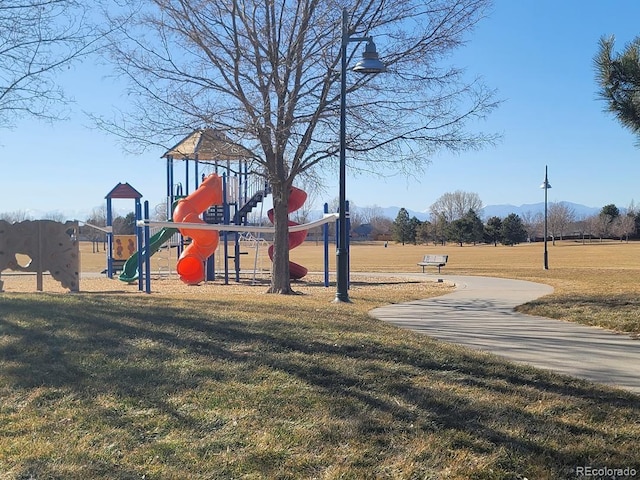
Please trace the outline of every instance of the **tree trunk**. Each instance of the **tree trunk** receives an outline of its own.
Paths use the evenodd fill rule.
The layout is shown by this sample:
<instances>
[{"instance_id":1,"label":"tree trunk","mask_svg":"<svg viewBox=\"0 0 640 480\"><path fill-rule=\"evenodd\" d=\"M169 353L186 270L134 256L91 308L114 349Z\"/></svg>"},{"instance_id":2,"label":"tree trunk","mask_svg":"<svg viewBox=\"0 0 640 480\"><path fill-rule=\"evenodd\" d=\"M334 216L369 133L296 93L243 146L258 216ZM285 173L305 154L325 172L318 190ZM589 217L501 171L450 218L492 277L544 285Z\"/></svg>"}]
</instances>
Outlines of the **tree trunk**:
<instances>
[{"instance_id":1,"label":"tree trunk","mask_svg":"<svg viewBox=\"0 0 640 480\"><path fill-rule=\"evenodd\" d=\"M291 288L289 266L289 244L288 213L289 187L287 183L279 183L274 182L272 185L273 203L273 220L275 229L273 251L271 285L267 293L286 294L291 294L295 293Z\"/></svg>"}]
</instances>

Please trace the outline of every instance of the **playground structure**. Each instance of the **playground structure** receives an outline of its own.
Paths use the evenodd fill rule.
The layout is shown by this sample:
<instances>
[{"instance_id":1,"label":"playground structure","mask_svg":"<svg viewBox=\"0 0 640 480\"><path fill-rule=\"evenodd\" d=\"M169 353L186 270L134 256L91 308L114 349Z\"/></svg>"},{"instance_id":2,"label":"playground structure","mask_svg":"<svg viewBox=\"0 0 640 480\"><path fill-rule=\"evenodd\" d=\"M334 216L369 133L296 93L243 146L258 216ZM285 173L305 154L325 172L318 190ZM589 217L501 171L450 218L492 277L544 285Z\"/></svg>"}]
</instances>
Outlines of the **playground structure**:
<instances>
[{"instance_id":1,"label":"playground structure","mask_svg":"<svg viewBox=\"0 0 640 480\"><path fill-rule=\"evenodd\" d=\"M78 227L78 222L69 221L62 223L49 220L27 221L11 224L0 219L0 272L6 269L22 272L31 272L36 274L36 287L38 291L43 291L43 274L47 272L64 287L73 292L79 292L79 271L80 267L79 246L77 239ZM25 265L21 265L17 255L27 256L29 260ZM4 284L0 279L0 293Z\"/></svg>"},{"instance_id":2,"label":"playground structure","mask_svg":"<svg viewBox=\"0 0 640 480\"><path fill-rule=\"evenodd\" d=\"M235 281L240 282L240 258L245 252L241 252L241 234L250 232L258 235L257 241L263 232L273 233L273 227L252 226L248 224L249 215L271 191L263 176L250 172L251 152L232 142L221 132L211 129L201 129L193 132L162 156L167 161L166 214L174 222L151 222L149 216L149 205L146 201L143 215L139 199L141 195L128 184L119 184L107 197L108 202L113 198L132 198L136 199L137 250L124 264L119 279L129 283L138 280L139 289L143 291L143 276L150 293L150 256L156 252L179 231L182 236L177 245L179 258L175 269L184 283L191 284L216 280L216 255L221 256L225 284L229 284L230 260L234 263ZM305 241L308 229L335 221L336 215L332 214L318 221L303 225L289 221L289 250ZM304 204L307 194L300 189L292 187L289 198L288 213L294 212ZM290 276L295 280L303 278L307 273L306 267L290 262ZM176 182L175 164L179 161L185 162L183 182ZM108 272L111 279L113 262L113 234L108 231L110 256ZM325 283L328 284L328 256L325 255ZM152 236L150 226L162 228ZM273 256L273 245L269 249L269 258ZM325 243L327 244L328 234L325 226ZM221 243L222 255L216 253ZM271 210L267 216L273 221ZM195 191L189 192L192 184Z\"/></svg>"},{"instance_id":3,"label":"playground structure","mask_svg":"<svg viewBox=\"0 0 640 480\"><path fill-rule=\"evenodd\" d=\"M166 218L189 223L202 223L228 226L219 233L199 233L193 229L181 229L182 240L177 242L180 258L176 266L180 278L187 283L198 283L203 280L215 280L215 252L221 236L224 277L225 283L229 282L230 260L234 260L235 278L239 282L241 250L240 235L235 227L247 225L249 215L255 207L259 205L269 193L269 187L262 176L249 173L249 164L253 156L251 152L243 147L230 141L222 132L211 129L200 129L191 133L163 155L167 162L166 201ZM107 274L110 279L119 270L119 280L129 283L138 280L143 258L146 254L153 255L179 231L172 225L166 226L151 236L148 242L142 242L143 232L139 229L137 233L137 248L126 258L119 257L119 249L124 251L124 241L130 246L131 238L115 235L112 231L112 200L126 198L135 199L137 221L142 218L140 199L142 195L127 183L119 183L107 195ZM184 162L184 176L177 182L175 165L180 161ZM205 187L206 194L199 189L211 178L215 178L216 189ZM184 211L196 201L197 211ZM198 251L194 244L201 247L208 243L207 251ZM198 267L200 259L206 262L206 268ZM189 203L182 201L190 197ZM189 191L194 185L194 192Z\"/></svg>"},{"instance_id":4,"label":"playground structure","mask_svg":"<svg viewBox=\"0 0 640 480\"><path fill-rule=\"evenodd\" d=\"M222 270L225 284L229 282L232 261L236 281L240 281L241 260L240 234L236 227L248 225L250 213L261 204L270 191L264 177L250 172L250 166L253 155L250 151L232 141L222 132L212 129L200 129L193 132L161 156L167 161L167 180L166 184L167 202L167 218L186 223L182 214L175 214L174 205L177 210L182 199L196 193L214 174L219 180L219 197L209 198L214 189L205 187L209 194L199 194L195 197L205 202L200 206L197 223L225 226L216 233L209 232L202 235L211 237L205 242L213 242L213 236L217 236L216 247L221 242ZM194 257L186 255L185 260L179 260L177 268L182 270L181 278L188 283L198 283L188 277L194 272L185 270L200 269L195 266ZM211 281L216 279L215 249L206 258L203 280ZM177 182L175 165L180 161L184 162L184 176ZM183 237L193 238L194 229L189 229L189 233L182 232ZM204 206L208 197L212 202ZM202 272L198 272L196 277L200 277ZM201 245L203 240L195 242Z\"/></svg>"}]
</instances>

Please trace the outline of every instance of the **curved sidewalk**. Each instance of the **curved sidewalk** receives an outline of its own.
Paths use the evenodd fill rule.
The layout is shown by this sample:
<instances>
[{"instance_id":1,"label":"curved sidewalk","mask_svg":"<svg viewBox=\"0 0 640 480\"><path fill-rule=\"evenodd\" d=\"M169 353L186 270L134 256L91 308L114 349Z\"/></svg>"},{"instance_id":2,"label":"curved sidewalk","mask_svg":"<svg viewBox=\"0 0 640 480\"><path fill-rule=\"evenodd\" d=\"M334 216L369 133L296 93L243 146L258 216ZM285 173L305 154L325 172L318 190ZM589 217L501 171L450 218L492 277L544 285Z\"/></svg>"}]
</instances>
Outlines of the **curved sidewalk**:
<instances>
[{"instance_id":1,"label":"curved sidewalk","mask_svg":"<svg viewBox=\"0 0 640 480\"><path fill-rule=\"evenodd\" d=\"M443 296L377 308L370 312L374 317L433 337L440 340L465 346L499 355L513 361L640 393L640 341L632 339L629 335L614 333L600 328L517 313L514 307L552 292L553 288L545 285L524 281L494 278L465 276L442 276L445 280L456 285L456 291Z\"/></svg>"}]
</instances>

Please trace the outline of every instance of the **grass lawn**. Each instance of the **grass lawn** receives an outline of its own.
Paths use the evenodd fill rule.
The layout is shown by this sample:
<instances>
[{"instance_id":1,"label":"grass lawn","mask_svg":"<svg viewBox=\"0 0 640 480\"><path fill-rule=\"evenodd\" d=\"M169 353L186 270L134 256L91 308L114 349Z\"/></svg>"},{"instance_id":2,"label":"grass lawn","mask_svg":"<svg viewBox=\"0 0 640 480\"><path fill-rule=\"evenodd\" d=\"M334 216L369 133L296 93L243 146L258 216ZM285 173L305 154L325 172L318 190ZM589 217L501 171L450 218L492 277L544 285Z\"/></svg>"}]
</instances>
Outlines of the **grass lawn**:
<instances>
[{"instance_id":1,"label":"grass lawn","mask_svg":"<svg viewBox=\"0 0 640 480\"><path fill-rule=\"evenodd\" d=\"M509 363L495 357L444 344L372 319L366 313L378 305L445 293L447 285L388 282L354 285L350 293L353 305L332 305L333 290L300 283L304 296L263 296L264 287L240 286L193 287L185 293L136 294L114 287L114 292L69 294L7 293L0 295L0 479L161 479L304 478L549 479L578 478L576 467L634 468L639 476L640 400L636 395ZM441 274L490 274L541 281L553 285L557 292L526 308L561 311L578 298L590 299L575 316L587 316L638 296L633 280L638 278L638 244L574 245L569 243L550 247L550 271L542 271L542 246L500 247L362 246L352 249L353 271L421 271L415 264L424 253L448 253L451 261ZM320 271L321 248L311 244L292 251L292 258ZM617 325L633 324L633 305L622 305Z\"/></svg>"}]
</instances>

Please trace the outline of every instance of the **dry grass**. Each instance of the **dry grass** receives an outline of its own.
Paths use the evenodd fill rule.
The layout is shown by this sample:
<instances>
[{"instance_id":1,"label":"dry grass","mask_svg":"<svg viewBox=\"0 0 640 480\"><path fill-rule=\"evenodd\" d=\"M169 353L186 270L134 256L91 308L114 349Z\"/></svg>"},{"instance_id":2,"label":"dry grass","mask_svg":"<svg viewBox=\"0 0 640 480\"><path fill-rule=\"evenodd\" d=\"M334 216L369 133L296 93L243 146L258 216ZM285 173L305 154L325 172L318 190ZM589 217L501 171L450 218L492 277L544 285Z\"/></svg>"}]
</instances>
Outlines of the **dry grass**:
<instances>
[{"instance_id":1,"label":"dry grass","mask_svg":"<svg viewBox=\"0 0 640 480\"><path fill-rule=\"evenodd\" d=\"M150 479L315 478L552 479L575 478L575 466L639 467L636 439L640 436L640 404L634 395L512 364L491 356L448 345L371 319L365 312L381 303L400 300L407 292L396 284L354 288L352 305L336 305L316 295L283 296L261 295L248 286L240 298L238 288L229 289L230 295L208 299L206 290L196 287L191 294L7 294L0 297L0 479Z\"/></svg>"},{"instance_id":2,"label":"dry grass","mask_svg":"<svg viewBox=\"0 0 640 480\"><path fill-rule=\"evenodd\" d=\"M0 295L0 479L162 479L301 478L550 479L579 478L574 469L581 466L640 469L636 446L640 433L640 403L635 395L505 362L495 357L452 346L371 319L366 312L379 305L442 294L451 288L442 283L357 277L350 291L352 305L333 305L334 287L326 289L315 274L295 286L303 295L282 297L264 294L267 275L255 286L245 274L240 284L224 285L219 281L196 287L185 286L175 277L153 278L153 295L139 294L137 286L103 278L83 279L80 294L68 295L53 281L45 279L45 294L18 292L35 290L35 277L2 275L7 293ZM352 271L420 272L416 262L426 253L448 253L451 260L441 275L491 275L525 279L554 285L557 292L525 307L534 312L591 323L610 321L615 328L637 329L639 244L578 244L567 242L550 247L550 271L542 270L542 244L512 247L353 245ZM292 258L318 272L322 267L322 246L306 245L292 251ZM84 245L82 258L83 272L104 270L104 254L91 254ZM173 265L168 252L154 256L154 269ZM243 269L253 266L251 251L243 259Z\"/></svg>"}]
</instances>

